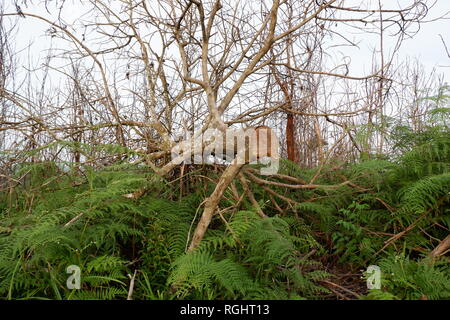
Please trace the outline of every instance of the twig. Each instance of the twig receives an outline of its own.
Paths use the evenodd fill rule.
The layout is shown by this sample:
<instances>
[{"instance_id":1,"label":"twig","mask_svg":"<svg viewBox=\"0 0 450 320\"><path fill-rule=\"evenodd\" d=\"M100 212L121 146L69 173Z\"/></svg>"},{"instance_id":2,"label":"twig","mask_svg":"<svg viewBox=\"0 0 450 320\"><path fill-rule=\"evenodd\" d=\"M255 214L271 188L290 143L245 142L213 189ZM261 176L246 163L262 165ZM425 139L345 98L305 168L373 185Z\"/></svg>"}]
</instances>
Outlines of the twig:
<instances>
[{"instance_id":1,"label":"twig","mask_svg":"<svg viewBox=\"0 0 450 320\"><path fill-rule=\"evenodd\" d=\"M421 220L427 216L427 214L434 208L431 208L426 211L420 216L410 225L404 230L385 241L385 245L374 255L376 256L392 243L399 239L409 231L415 227ZM438 200L438 205L436 206L439 206L445 198L445 196Z\"/></svg>"},{"instance_id":2,"label":"twig","mask_svg":"<svg viewBox=\"0 0 450 320\"><path fill-rule=\"evenodd\" d=\"M450 54L446 44L441 34L439 34L437 35L441 38L441 42L442 41L446 51L448 57L450 58Z\"/></svg>"},{"instance_id":3,"label":"twig","mask_svg":"<svg viewBox=\"0 0 450 320\"><path fill-rule=\"evenodd\" d=\"M242 184L244 191L247 195L249 197L250 201L255 208L259 216L260 216L263 218L267 218L267 217L262 210L259 204L254 197L253 193L250 190L247 181L242 173L238 173L240 174L238 176Z\"/></svg>"},{"instance_id":4,"label":"twig","mask_svg":"<svg viewBox=\"0 0 450 320\"><path fill-rule=\"evenodd\" d=\"M134 288L135 279L137 271L138 270L135 270L133 275L132 277L129 275L131 277L130 284L128 292L127 300L132 300L132 296Z\"/></svg>"},{"instance_id":5,"label":"twig","mask_svg":"<svg viewBox=\"0 0 450 320\"><path fill-rule=\"evenodd\" d=\"M84 212L81 213L75 217L73 218L68 222L63 226L66 227L67 227L80 218L84 215Z\"/></svg>"},{"instance_id":6,"label":"twig","mask_svg":"<svg viewBox=\"0 0 450 320\"><path fill-rule=\"evenodd\" d=\"M341 293L329 287L328 288L328 289L338 296L345 300L349 300L351 299L347 297Z\"/></svg>"},{"instance_id":7,"label":"twig","mask_svg":"<svg viewBox=\"0 0 450 320\"><path fill-rule=\"evenodd\" d=\"M441 241L438 246L436 246L434 250L430 253L430 257L433 259L437 258L437 257L442 255L446 253L450 248L450 233L446 238Z\"/></svg>"},{"instance_id":8,"label":"twig","mask_svg":"<svg viewBox=\"0 0 450 320\"><path fill-rule=\"evenodd\" d=\"M361 297L358 294L346 288L332 282L327 280L321 280L321 282L325 283L340 289L354 296L359 299Z\"/></svg>"}]
</instances>

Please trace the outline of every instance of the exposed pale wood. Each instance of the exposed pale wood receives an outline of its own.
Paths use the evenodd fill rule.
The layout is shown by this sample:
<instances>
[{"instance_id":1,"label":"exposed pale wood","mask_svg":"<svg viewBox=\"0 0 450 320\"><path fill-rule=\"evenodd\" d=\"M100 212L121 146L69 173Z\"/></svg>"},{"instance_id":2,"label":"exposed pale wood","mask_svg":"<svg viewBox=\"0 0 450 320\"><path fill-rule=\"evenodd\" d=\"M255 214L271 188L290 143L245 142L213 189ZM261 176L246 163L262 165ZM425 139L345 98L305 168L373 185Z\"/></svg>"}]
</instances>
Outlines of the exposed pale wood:
<instances>
[{"instance_id":1,"label":"exposed pale wood","mask_svg":"<svg viewBox=\"0 0 450 320\"><path fill-rule=\"evenodd\" d=\"M450 234L440 242L438 246L436 246L434 250L430 253L430 257L433 258L433 259L445 254L450 248Z\"/></svg>"},{"instance_id":2,"label":"exposed pale wood","mask_svg":"<svg viewBox=\"0 0 450 320\"><path fill-rule=\"evenodd\" d=\"M202 240L217 209L218 204L222 197L225 191L228 187L234 178L239 172L244 164L239 163L239 157L236 157L223 173L218 182L215 189L208 199L206 199L205 203L205 207L203 213L197 226L194 232L188 251L193 251L199 245Z\"/></svg>"}]
</instances>

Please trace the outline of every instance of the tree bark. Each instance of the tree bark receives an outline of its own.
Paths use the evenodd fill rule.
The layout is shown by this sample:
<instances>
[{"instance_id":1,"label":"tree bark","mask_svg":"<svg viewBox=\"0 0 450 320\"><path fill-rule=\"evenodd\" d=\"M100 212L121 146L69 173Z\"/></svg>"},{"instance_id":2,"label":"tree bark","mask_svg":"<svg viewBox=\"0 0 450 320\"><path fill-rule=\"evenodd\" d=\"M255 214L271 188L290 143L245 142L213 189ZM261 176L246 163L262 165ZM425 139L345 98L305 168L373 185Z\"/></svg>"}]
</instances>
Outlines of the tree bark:
<instances>
[{"instance_id":1,"label":"tree bark","mask_svg":"<svg viewBox=\"0 0 450 320\"><path fill-rule=\"evenodd\" d=\"M286 144L287 148L288 160L295 162L296 162L295 151L295 144L294 127L295 129L294 122L294 117L292 113L288 113L287 117L286 134Z\"/></svg>"},{"instance_id":2,"label":"tree bark","mask_svg":"<svg viewBox=\"0 0 450 320\"><path fill-rule=\"evenodd\" d=\"M446 238L442 240L436 248L430 253L430 257L433 259L434 259L439 256L445 254L450 248L450 233Z\"/></svg>"},{"instance_id":3,"label":"tree bark","mask_svg":"<svg viewBox=\"0 0 450 320\"><path fill-rule=\"evenodd\" d=\"M243 161L238 161L238 157L236 157L223 173L218 182L215 189L209 198L205 202L205 208L203 212L202 216L197 226L192 239L189 247L188 252L192 251L197 248L203 238L212 219L218 205L225 191L228 187L234 178L239 172L243 165Z\"/></svg>"}]
</instances>

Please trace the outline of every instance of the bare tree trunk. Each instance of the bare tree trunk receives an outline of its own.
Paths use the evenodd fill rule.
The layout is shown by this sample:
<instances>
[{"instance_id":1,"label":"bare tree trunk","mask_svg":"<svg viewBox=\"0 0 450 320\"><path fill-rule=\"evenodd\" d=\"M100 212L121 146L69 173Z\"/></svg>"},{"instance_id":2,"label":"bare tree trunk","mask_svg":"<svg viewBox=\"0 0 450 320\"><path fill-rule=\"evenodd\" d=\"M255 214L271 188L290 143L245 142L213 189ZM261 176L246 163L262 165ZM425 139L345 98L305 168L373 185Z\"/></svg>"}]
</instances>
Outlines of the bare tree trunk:
<instances>
[{"instance_id":1,"label":"bare tree trunk","mask_svg":"<svg viewBox=\"0 0 450 320\"><path fill-rule=\"evenodd\" d=\"M192 251L197 248L203 238L210 223L218 205L219 201L221 200L224 193L234 178L239 172L243 165L243 161L239 161L237 156L223 173L218 182L215 189L209 198L205 202L205 208L203 212L202 216L197 226L190 244L188 251Z\"/></svg>"},{"instance_id":2,"label":"bare tree trunk","mask_svg":"<svg viewBox=\"0 0 450 320\"><path fill-rule=\"evenodd\" d=\"M286 142L287 148L288 160L295 162L295 148L294 127L295 129L294 122L294 116L292 113L288 113L287 117L286 132Z\"/></svg>"}]
</instances>

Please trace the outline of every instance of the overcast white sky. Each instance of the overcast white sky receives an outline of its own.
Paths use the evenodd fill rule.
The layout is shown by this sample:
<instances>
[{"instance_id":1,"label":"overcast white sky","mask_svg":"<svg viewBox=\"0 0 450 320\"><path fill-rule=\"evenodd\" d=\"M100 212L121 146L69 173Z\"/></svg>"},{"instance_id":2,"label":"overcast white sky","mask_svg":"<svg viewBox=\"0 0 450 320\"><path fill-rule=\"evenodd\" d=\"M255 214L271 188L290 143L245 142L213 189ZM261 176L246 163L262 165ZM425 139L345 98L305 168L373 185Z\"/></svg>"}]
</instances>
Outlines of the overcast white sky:
<instances>
[{"instance_id":1,"label":"overcast white sky","mask_svg":"<svg viewBox=\"0 0 450 320\"><path fill-rule=\"evenodd\" d=\"M421 24L420 29L414 38L406 39L403 43L399 53L399 59L402 60L408 57L417 58L424 66L429 72L435 67L438 73L443 73L446 81L450 83L450 59L447 54L445 48L439 35L441 35L450 51L450 16L447 14L448 18ZM433 20L443 15L450 12L450 0L437 0L435 7L431 8L429 14L426 20ZM387 42L391 48L394 44L391 37ZM385 3L394 2L395 0L382 1Z\"/></svg>"},{"instance_id":2,"label":"overcast white sky","mask_svg":"<svg viewBox=\"0 0 450 320\"><path fill-rule=\"evenodd\" d=\"M400 56L405 56L409 55L419 58L421 62L429 69L436 65L438 71L446 73L446 78L450 83L450 59L447 54L443 43L439 35L441 35L450 51L450 17L446 19L422 24L419 32L413 39L409 39L405 41L400 51ZM435 8L432 8L428 20L434 19L445 13L450 12L450 0L438 0Z\"/></svg>"},{"instance_id":3,"label":"overcast white sky","mask_svg":"<svg viewBox=\"0 0 450 320\"><path fill-rule=\"evenodd\" d=\"M421 24L419 31L414 38L405 40L400 50L398 57L399 61L405 60L407 57L418 58L428 73L435 67L438 74L443 74L446 82L450 83L450 59L447 55L444 45L439 35L441 35L450 51L450 16L448 13L446 19ZM46 57L46 50L50 44L50 37L44 33L48 26L35 19L28 18L19 20L19 27L16 42L16 49L22 49L32 42L31 53L34 59ZM354 76L364 75L370 73L371 67L371 57L374 47L378 45L378 37L364 36L357 49L348 47L341 49L343 55L351 58L350 74ZM450 12L450 0L437 0L435 6L431 8L426 20L433 20ZM85 10L79 1L73 0L66 2L65 20L71 18L75 19L83 14ZM38 14L49 17L43 5L26 6L19 1L22 5L23 11ZM411 3L411 0L381 0L384 9L390 8ZM388 53L395 43L394 39L387 38L385 44L385 52ZM13 0L6 0L6 12L14 11ZM348 0L349 3L360 3L362 0ZM22 55L22 62L26 61L26 56ZM55 12L54 7L50 5L51 11ZM34 1L36 5L40 1ZM369 2L374 0L363 0ZM356 40L359 35L355 35Z\"/></svg>"}]
</instances>

